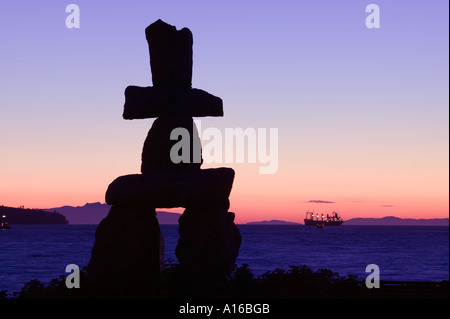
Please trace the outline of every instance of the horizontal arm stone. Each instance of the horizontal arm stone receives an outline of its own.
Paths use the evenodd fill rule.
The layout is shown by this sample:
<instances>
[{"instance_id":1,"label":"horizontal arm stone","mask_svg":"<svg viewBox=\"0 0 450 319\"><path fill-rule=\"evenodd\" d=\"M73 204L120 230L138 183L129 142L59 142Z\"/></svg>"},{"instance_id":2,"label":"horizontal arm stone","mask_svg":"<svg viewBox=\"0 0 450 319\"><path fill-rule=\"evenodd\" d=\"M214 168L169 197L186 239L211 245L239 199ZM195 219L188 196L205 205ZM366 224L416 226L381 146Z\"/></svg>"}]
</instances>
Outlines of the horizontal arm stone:
<instances>
[{"instance_id":1,"label":"horizontal arm stone","mask_svg":"<svg viewBox=\"0 0 450 319\"><path fill-rule=\"evenodd\" d=\"M178 87L146 87L128 86L125 91L125 102L123 116L124 119L135 119L154 118L162 116L172 116L177 117L184 116L197 117L214 116L216 117L223 116L223 103L221 98L212 95L203 90Z\"/></svg>"}]
</instances>

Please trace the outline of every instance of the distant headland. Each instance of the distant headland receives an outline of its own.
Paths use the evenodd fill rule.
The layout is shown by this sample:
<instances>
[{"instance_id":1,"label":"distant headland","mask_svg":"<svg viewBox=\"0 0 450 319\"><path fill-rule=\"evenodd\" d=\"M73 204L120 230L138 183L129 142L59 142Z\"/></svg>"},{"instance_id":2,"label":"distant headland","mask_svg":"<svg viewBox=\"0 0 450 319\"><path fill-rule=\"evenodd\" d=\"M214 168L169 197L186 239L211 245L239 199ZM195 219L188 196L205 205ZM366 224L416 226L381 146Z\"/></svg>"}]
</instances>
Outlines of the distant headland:
<instances>
[{"instance_id":1,"label":"distant headland","mask_svg":"<svg viewBox=\"0 0 450 319\"><path fill-rule=\"evenodd\" d=\"M65 216L55 211L50 212L38 209L31 209L22 207L16 208L0 205L0 215L4 215L10 225L19 224L69 224Z\"/></svg>"}]
</instances>

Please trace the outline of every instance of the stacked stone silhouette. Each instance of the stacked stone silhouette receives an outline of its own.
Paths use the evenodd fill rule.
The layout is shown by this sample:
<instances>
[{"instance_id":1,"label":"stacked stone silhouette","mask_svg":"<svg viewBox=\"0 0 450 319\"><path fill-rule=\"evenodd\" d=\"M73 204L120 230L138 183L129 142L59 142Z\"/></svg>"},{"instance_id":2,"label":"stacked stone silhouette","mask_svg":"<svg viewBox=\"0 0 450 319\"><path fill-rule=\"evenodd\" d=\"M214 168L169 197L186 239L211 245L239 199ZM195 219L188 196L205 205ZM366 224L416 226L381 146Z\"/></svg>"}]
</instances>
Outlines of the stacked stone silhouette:
<instances>
[{"instance_id":1,"label":"stacked stone silhouette","mask_svg":"<svg viewBox=\"0 0 450 319\"><path fill-rule=\"evenodd\" d=\"M230 168L202 169L201 147L200 139L192 117L223 116L223 104L221 99L201 90L192 88L192 51L193 39L191 31L186 28L179 30L158 19L145 30L149 48L153 87L128 86L125 91L124 119L156 118L143 145L141 174L120 176L109 185L106 194L106 203L112 205L109 214L97 227L95 241L87 271L90 286L98 296L137 296L157 294L163 253L163 241L156 215L156 208L186 207L179 220L179 239L176 251L184 284L187 290L207 292L223 284L234 267L242 239L234 222L234 213L229 212L229 198L234 178L234 171ZM179 139L171 139L171 132L178 128L186 129L190 137L190 147L180 151L189 153L189 161L176 163L171 159L170 152Z\"/></svg>"}]
</instances>

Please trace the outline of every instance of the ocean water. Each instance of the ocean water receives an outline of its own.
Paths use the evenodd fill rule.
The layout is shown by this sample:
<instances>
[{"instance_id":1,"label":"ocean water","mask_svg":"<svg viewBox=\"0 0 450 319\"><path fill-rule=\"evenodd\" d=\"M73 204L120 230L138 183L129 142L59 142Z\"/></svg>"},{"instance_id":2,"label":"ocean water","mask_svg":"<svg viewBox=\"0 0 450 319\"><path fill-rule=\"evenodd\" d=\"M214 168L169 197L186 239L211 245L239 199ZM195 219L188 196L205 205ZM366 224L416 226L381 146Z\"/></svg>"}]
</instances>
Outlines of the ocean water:
<instances>
[{"instance_id":1,"label":"ocean water","mask_svg":"<svg viewBox=\"0 0 450 319\"><path fill-rule=\"evenodd\" d=\"M449 280L449 227L371 226L347 226L318 228L301 226L260 226L240 225L242 243L237 264L247 263L254 273L258 275L276 268L288 269L289 265L306 265L314 270L326 268L343 275L355 275L362 279L368 275L365 271L367 265L376 264L380 267L380 280L423 281L434 281ZM11 293L20 290L26 282L36 278L46 284L52 279L66 274L65 269L68 264L76 264L81 268L88 264L94 240L96 225L12 225L12 229L0 231L0 290L7 290ZM174 251L178 240L178 225L160 225L165 241L165 258L177 262Z\"/></svg>"}]
</instances>

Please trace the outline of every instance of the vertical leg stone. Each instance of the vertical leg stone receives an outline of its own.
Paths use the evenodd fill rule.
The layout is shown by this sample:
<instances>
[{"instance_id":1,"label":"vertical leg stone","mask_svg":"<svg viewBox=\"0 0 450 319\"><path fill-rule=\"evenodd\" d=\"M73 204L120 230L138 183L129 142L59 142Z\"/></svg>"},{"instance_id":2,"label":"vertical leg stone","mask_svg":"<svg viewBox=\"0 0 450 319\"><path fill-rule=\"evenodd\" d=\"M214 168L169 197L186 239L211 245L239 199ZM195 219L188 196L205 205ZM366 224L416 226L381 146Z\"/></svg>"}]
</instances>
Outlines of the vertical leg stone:
<instances>
[{"instance_id":1,"label":"vertical leg stone","mask_svg":"<svg viewBox=\"0 0 450 319\"><path fill-rule=\"evenodd\" d=\"M202 297L215 295L219 297L225 286L228 277L234 268L241 242L241 237L238 229L234 222L234 213L226 212L228 210L220 207L224 205L211 205L209 206L197 206L187 208L179 220L179 230L180 238L176 250L176 255L179 261L187 292L192 295Z\"/></svg>"},{"instance_id":2,"label":"vertical leg stone","mask_svg":"<svg viewBox=\"0 0 450 319\"><path fill-rule=\"evenodd\" d=\"M97 227L94 246L92 250L91 259L88 265L88 281L93 297L116 297L121 298L151 296L155 295L158 286L160 273L160 242L161 234L158 222L156 218L155 209L143 206L112 206L108 215Z\"/></svg>"}]
</instances>

